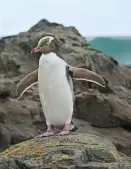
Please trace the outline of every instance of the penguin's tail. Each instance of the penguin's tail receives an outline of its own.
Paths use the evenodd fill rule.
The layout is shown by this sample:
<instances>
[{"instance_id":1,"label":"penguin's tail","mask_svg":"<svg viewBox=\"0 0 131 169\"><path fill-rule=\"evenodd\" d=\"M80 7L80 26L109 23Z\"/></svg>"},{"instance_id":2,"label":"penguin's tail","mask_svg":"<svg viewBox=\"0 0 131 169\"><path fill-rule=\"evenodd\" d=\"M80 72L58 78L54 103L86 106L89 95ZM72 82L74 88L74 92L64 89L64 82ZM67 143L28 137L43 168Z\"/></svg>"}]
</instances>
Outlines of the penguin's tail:
<instances>
[{"instance_id":1,"label":"penguin's tail","mask_svg":"<svg viewBox=\"0 0 131 169\"><path fill-rule=\"evenodd\" d=\"M73 124L75 123L71 122L70 127L70 131L73 132L77 131L78 127Z\"/></svg>"}]
</instances>

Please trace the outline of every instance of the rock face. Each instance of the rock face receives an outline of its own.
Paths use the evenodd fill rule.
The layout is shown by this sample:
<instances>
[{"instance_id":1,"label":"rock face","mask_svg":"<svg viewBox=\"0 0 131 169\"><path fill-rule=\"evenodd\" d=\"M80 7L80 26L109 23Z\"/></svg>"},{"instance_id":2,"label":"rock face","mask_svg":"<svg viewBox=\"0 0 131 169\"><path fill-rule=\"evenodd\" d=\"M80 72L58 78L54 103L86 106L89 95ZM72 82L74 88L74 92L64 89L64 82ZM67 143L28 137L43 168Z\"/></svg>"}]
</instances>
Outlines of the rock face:
<instances>
[{"instance_id":1,"label":"rock face","mask_svg":"<svg viewBox=\"0 0 131 169\"><path fill-rule=\"evenodd\" d=\"M30 52L32 48L34 48L41 37L50 34L55 35L60 42L61 50L64 57L68 64L75 66L82 67L92 70L101 75L105 79L107 86L106 88L102 88L94 84L85 82L74 81L76 101L74 115L76 119L82 119L91 124L90 129L96 130L96 134L100 134L104 137L106 137L113 142L118 150L128 155L131 155L131 147L130 143L131 135L130 131L131 127L131 69L121 65L111 57L106 55L99 51L91 48L85 38L81 36L79 32L73 27L64 27L63 25L55 23L51 23L46 20L42 20L32 27L26 32L22 32L14 36L6 37L0 39L0 137L0 149L1 151L11 145L31 138L41 133L45 130L45 121L41 107L38 94L37 86L33 87L25 93L21 100L16 100L15 90L18 83L23 77L38 67L39 55L32 56ZM111 133L117 133L118 130L121 134L116 137ZM87 127L85 132L89 132ZM83 126L85 124L83 120ZM100 133L97 133L98 129Z\"/></svg>"},{"instance_id":2,"label":"rock face","mask_svg":"<svg viewBox=\"0 0 131 169\"><path fill-rule=\"evenodd\" d=\"M119 127L119 126L131 129L130 125L131 123L131 108L130 99L131 95L130 90L124 89L117 87L118 92L116 91L115 90L116 94L109 94L111 95L102 94L93 90L89 90L85 92L80 92L79 94L77 93L76 105L75 110L76 108L76 116L78 119L78 117L82 119L90 122L93 126L102 127Z\"/></svg>"},{"instance_id":3,"label":"rock face","mask_svg":"<svg viewBox=\"0 0 131 169\"><path fill-rule=\"evenodd\" d=\"M114 145L109 141L100 137L92 135L86 134L79 134L75 135L71 135L62 137L58 137L56 136L49 139L47 138L35 138L28 141L17 144L11 147L2 153L0 157L1 163L3 165L1 169L5 169L5 165L6 165L6 169L10 169L9 168L5 162L5 161L9 163L10 162L12 166L13 164L13 169L17 168L20 169L26 168L31 169L51 169L55 168L62 169L83 169L87 168L92 169L130 169L131 167L131 158L127 157L118 153Z\"/></svg>"},{"instance_id":4,"label":"rock face","mask_svg":"<svg viewBox=\"0 0 131 169\"><path fill-rule=\"evenodd\" d=\"M31 138L35 136L42 131L40 130L45 128L44 123L44 119L42 118L41 111L39 103L28 100L26 100L19 102L15 99L9 99L5 101L4 100L1 104L0 102L0 134L1 138L0 142L1 150L5 149L5 148L11 144L14 144Z\"/></svg>"}]
</instances>

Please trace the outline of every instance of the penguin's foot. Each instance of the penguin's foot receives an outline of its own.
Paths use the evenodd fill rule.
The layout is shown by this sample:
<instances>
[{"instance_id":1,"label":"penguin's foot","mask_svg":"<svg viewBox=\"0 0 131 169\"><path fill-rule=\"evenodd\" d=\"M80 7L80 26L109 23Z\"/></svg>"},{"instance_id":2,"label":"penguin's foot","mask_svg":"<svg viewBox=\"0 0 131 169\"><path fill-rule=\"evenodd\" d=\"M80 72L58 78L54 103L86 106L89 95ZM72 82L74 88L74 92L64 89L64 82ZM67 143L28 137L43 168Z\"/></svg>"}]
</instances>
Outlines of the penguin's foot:
<instances>
[{"instance_id":1,"label":"penguin's foot","mask_svg":"<svg viewBox=\"0 0 131 169\"><path fill-rule=\"evenodd\" d=\"M47 131L38 136L37 135L37 139L39 137L47 137L55 135L55 132L51 125L49 125L48 124Z\"/></svg>"},{"instance_id":2,"label":"penguin's foot","mask_svg":"<svg viewBox=\"0 0 131 169\"><path fill-rule=\"evenodd\" d=\"M69 134L69 131L62 131L56 135L60 136L67 135Z\"/></svg>"},{"instance_id":3,"label":"penguin's foot","mask_svg":"<svg viewBox=\"0 0 131 169\"><path fill-rule=\"evenodd\" d=\"M66 124L65 125L63 129L60 133L57 133L58 136L68 135L70 131L70 125Z\"/></svg>"},{"instance_id":4,"label":"penguin's foot","mask_svg":"<svg viewBox=\"0 0 131 169\"><path fill-rule=\"evenodd\" d=\"M55 132L53 131L48 131L44 133L43 133L37 137L47 137L55 135Z\"/></svg>"}]
</instances>

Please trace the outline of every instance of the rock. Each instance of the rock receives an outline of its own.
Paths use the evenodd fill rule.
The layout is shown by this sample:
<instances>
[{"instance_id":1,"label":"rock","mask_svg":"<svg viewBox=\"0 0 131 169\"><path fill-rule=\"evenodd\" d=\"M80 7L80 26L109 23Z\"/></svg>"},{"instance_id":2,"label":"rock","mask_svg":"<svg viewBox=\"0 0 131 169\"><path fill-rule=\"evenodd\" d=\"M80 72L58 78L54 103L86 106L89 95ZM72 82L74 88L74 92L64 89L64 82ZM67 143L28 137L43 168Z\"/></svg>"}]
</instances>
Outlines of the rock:
<instances>
[{"instance_id":1,"label":"rock","mask_svg":"<svg viewBox=\"0 0 131 169\"><path fill-rule=\"evenodd\" d=\"M9 96L10 96L10 90L5 86L1 84L0 85L0 98L5 98Z\"/></svg>"},{"instance_id":2,"label":"rock","mask_svg":"<svg viewBox=\"0 0 131 169\"><path fill-rule=\"evenodd\" d=\"M125 65L125 67L130 69L131 68L131 64L127 64L129 65Z\"/></svg>"},{"instance_id":3,"label":"rock","mask_svg":"<svg viewBox=\"0 0 131 169\"><path fill-rule=\"evenodd\" d=\"M85 38L81 36L79 32L73 27L64 27L62 24L52 23L44 19L33 26L26 32L22 32L14 36L10 36L0 39L0 137L1 135L0 144L0 150L2 151L9 146L31 138L45 131L45 122L38 94L38 90L37 86L34 86L28 90L20 100L16 100L16 87L20 80L26 75L38 67L40 55L41 54L31 55L30 50L35 47L40 38L45 35L52 35L56 36L60 43L62 53L67 63L74 66L81 67L91 70L101 75L106 80L106 88L102 88L92 83L81 81L77 81L73 80L76 100L74 116L76 117L75 121L82 119L86 120L86 123L91 123L90 131L89 131L87 127L81 130L90 132L95 131L98 135L102 134L102 137L106 137L115 143L116 148L120 151L131 156L131 147L130 143L131 135L130 133L131 129L131 81L131 69L125 66L121 65L114 59L95 49L90 48L89 44ZM82 122L84 126L84 121L82 121Z\"/></svg>"},{"instance_id":4,"label":"rock","mask_svg":"<svg viewBox=\"0 0 131 169\"><path fill-rule=\"evenodd\" d=\"M10 158L3 157L1 158L0 156L0 169L20 169L14 161L9 159Z\"/></svg>"},{"instance_id":5,"label":"rock","mask_svg":"<svg viewBox=\"0 0 131 169\"><path fill-rule=\"evenodd\" d=\"M130 144L131 136L131 132L120 127L112 127L108 128L104 127L106 128L92 126L89 122L74 118L75 125L78 127L78 131L77 129L76 133L86 133L84 132L95 135L111 140L111 141L116 147L116 148L118 151L123 153L129 156L130 156L131 152Z\"/></svg>"},{"instance_id":6,"label":"rock","mask_svg":"<svg viewBox=\"0 0 131 169\"><path fill-rule=\"evenodd\" d=\"M78 118L80 118L89 122L93 125L99 127L117 127L121 126L122 127L126 127L131 130L130 125L131 127L131 107L128 102L123 99L120 99L117 94L117 96L113 95L108 95L108 96L95 91L95 92L91 90L88 90L88 92L81 92L78 94L76 94L75 111L75 116ZM130 90L127 94L131 94ZM126 93L125 96L127 96Z\"/></svg>"},{"instance_id":7,"label":"rock","mask_svg":"<svg viewBox=\"0 0 131 169\"><path fill-rule=\"evenodd\" d=\"M108 80L109 84L111 84L117 86L121 86L129 88L131 87L131 82L130 77L129 77L131 73L130 69L129 69L124 66L117 64L114 61L114 59L112 59L101 52L98 51L94 49L89 49L88 55L87 59L88 58L87 62L90 61L91 66L94 71L103 76Z\"/></svg>"},{"instance_id":8,"label":"rock","mask_svg":"<svg viewBox=\"0 0 131 169\"><path fill-rule=\"evenodd\" d=\"M15 99L9 99L1 103L0 104L0 148L1 151L6 148L12 144L15 144L19 142L24 141L36 136L37 135L43 131L44 131L45 127L44 117L43 119L42 116L40 106L38 102L32 101L27 100L19 101Z\"/></svg>"},{"instance_id":9,"label":"rock","mask_svg":"<svg viewBox=\"0 0 131 169\"><path fill-rule=\"evenodd\" d=\"M77 168L81 169L85 168L96 169L100 168L101 169L124 169L129 169L131 166L131 158L127 157L128 156L123 156L118 152L117 151L114 145L109 141L100 137L93 135L83 133L85 134L79 134L64 136L58 136L50 137L50 139L46 138L35 138L15 145L6 150L2 153L1 154L1 158L6 158L12 160L15 165L16 163L19 168L38 169L43 169L47 168L51 169L55 168L62 169L69 169L69 168L73 169Z\"/></svg>"}]
</instances>

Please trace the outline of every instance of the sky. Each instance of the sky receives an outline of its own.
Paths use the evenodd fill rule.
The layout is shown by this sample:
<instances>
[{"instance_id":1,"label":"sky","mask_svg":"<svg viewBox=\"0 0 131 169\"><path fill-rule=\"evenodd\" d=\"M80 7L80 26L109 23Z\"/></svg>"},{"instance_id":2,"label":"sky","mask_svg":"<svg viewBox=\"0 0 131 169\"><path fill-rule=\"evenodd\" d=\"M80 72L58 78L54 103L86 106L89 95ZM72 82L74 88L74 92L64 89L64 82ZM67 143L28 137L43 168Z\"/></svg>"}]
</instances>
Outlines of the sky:
<instances>
[{"instance_id":1,"label":"sky","mask_svg":"<svg viewBox=\"0 0 131 169\"><path fill-rule=\"evenodd\" d=\"M42 19L46 19L51 22L55 22L63 24L65 26L75 26L79 31L82 35L87 36L127 36L131 35L131 0L0 0L0 35L9 35L16 34L20 32L26 31L32 26L38 22Z\"/></svg>"}]
</instances>

